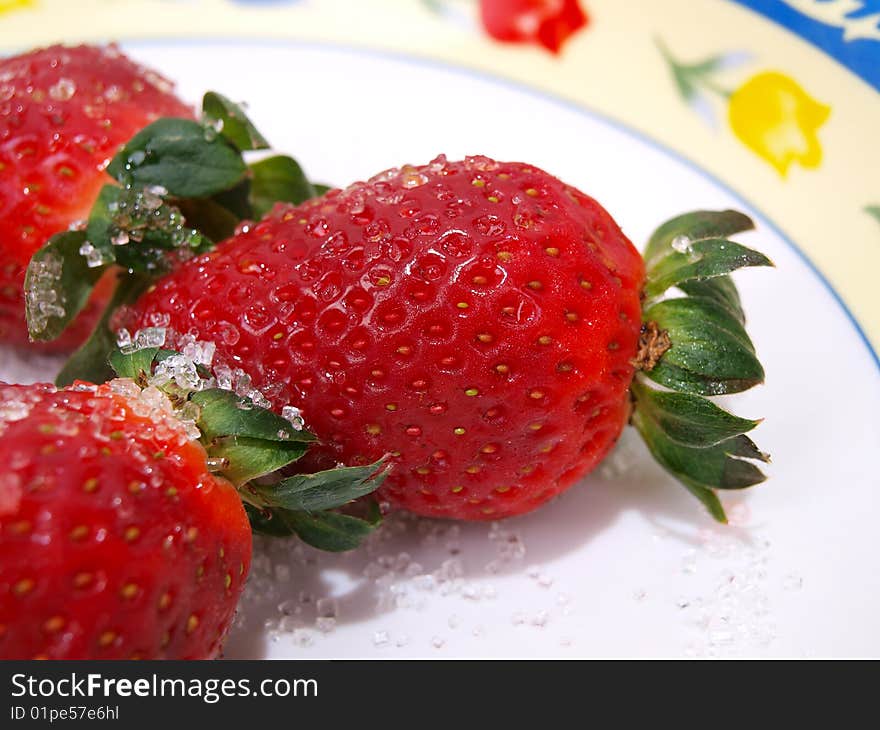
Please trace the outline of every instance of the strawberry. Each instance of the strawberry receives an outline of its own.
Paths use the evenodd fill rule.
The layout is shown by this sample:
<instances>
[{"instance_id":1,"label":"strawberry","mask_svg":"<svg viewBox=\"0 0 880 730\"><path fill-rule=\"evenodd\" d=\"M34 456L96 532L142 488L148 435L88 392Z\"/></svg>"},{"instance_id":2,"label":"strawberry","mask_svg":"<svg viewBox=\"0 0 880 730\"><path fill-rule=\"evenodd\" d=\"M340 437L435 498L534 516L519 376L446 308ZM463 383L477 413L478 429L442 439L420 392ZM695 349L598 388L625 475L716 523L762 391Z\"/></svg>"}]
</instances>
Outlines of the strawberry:
<instances>
[{"instance_id":1,"label":"strawberry","mask_svg":"<svg viewBox=\"0 0 880 730\"><path fill-rule=\"evenodd\" d=\"M739 267L770 264L764 256L725 238L753 225L738 212L699 212L678 217L660 227L649 242L645 263L611 217L595 200L533 166L474 157L455 163L440 157L428 165L391 170L298 206L280 205L259 224L245 223L234 236L150 285L139 281L128 300L149 289L108 326L134 331L160 326L172 344L193 337L216 344L219 363L243 371L278 410L289 404L301 408L318 441L303 463L317 468L340 462L356 466L390 455L393 469L381 492L390 503L420 514L470 520L499 518L527 512L556 495L597 465L629 420L640 430L654 456L722 521L725 515L714 490L745 487L765 479L753 462L767 459L744 434L758 423L730 415L704 397L745 390L763 379L729 272ZM93 371L88 351L62 374L65 379ZM113 164L117 169L146 142L135 139ZM109 225L116 236L127 222L116 218ZM677 392L668 393L647 385L649 379ZM46 280L64 280L64 267ZM673 286L687 296L667 298Z\"/></svg>"},{"instance_id":2,"label":"strawberry","mask_svg":"<svg viewBox=\"0 0 880 730\"><path fill-rule=\"evenodd\" d=\"M27 344L22 288L25 268L32 254L54 234L86 217L104 183L110 180L103 171L118 147L143 126L161 116L192 117L192 110L175 97L170 83L152 71L135 64L114 47L82 46L72 47L55 46L0 60L0 341L18 346ZM78 321L50 349L69 349L83 341L94 325L109 293L109 281L104 281Z\"/></svg>"},{"instance_id":3,"label":"strawberry","mask_svg":"<svg viewBox=\"0 0 880 730\"><path fill-rule=\"evenodd\" d=\"M218 655L250 565L251 535L247 518L233 485L209 472L204 448L189 438L180 421L169 411L142 398L138 387L121 380L98 386L79 383L62 391L48 385L0 385L0 462L8 466L0 478L0 551L5 556L0 568L0 655L4 658L208 658Z\"/></svg>"},{"instance_id":4,"label":"strawberry","mask_svg":"<svg viewBox=\"0 0 880 730\"><path fill-rule=\"evenodd\" d=\"M314 437L298 426L257 406L251 398L212 387L216 382L199 376L200 366L185 354L130 345L128 355L113 354L113 363L123 377L98 386L79 381L69 387L0 385L0 553L5 556L0 566L0 658L211 658L218 655L249 571L252 533L242 499L255 520L273 534L297 534L318 547L334 550L353 548L375 523L328 510L376 489L375 466L357 470L342 469L273 482L267 475L300 457Z\"/></svg>"},{"instance_id":5,"label":"strawberry","mask_svg":"<svg viewBox=\"0 0 880 730\"><path fill-rule=\"evenodd\" d=\"M391 503L419 514L471 520L493 519L524 513L553 497L600 462L629 421L639 430L654 457L706 506L717 520L727 519L715 489L740 489L766 479L755 462L768 459L745 434L759 422L733 416L706 398L746 390L764 379L730 272L745 266L771 265L766 257L727 238L754 227L748 216L732 211L699 211L667 220L651 237L643 260L608 213L594 199L533 166L478 157L392 169L342 190L320 193L291 158L275 157L248 166L239 154L266 143L238 106L215 94L207 94L202 123L160 118L122 147L107 169L124 186L104 186L84 232L56 236L32 258L26 279L30 334L50 341L65 329L103 268L119 262L128 272L95 334L62 371L58 382L106 377L106 355L116 336L159 328L173 346L194 338L214 344L220 366L241 372L278 412L289 406L302 409L318 440L298 468L345 463L358 470L388 457L392 468L381 493ZM298 521L279 518L271 525L252 512L255 528L276 533ZM212 249L218 233L244 217L235 234ZM245 219L270 209L273 199L299 205L279 204L258 224Z\"/></svg>"},{"instance_id":6,"label":"strawberry","mask_svg":"<svg viewBox=\"0 0 880 730\"><path fill-rule=\"evenodd\" d=\"M313 454L317 464L368 463L391 451L396 467L384 486L386 499L420 514L476 519L522 513L551 498L600 461L616 439L629 414L629 388L640 330L641 258L607 213L593 200L535 168L474 157L458 164L439 159L429 166L393 171L297 208L285 207L158 283L135 307L134 330L161 321L173 332L216 342L220 359L245 370L260 387L274 383L273 404L293 403L304 409L310 428L324 441Z\"/></svg>"}]
</instances>

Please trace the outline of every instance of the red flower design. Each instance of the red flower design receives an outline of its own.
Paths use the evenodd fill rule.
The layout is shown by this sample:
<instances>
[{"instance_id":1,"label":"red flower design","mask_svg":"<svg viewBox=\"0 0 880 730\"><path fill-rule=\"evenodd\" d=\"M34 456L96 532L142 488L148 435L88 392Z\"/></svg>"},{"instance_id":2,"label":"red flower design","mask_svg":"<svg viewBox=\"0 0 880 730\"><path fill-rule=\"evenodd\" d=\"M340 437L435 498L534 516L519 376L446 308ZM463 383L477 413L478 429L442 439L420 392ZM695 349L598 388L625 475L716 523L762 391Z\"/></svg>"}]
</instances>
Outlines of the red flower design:
<instances>
[{"instance_id":1,"label":"red flower design","mask_svg":"<svg viewBox=\"0 0 880 730\"><path fill-rule=\"evenodd\" d=\"M588 16L577 0L480 0L481 19L486 30L496 40L507 42L540 44L553 53L558 53L563 43L575 32L587 25L589 20Z\"/></svg>"}]
</instances>

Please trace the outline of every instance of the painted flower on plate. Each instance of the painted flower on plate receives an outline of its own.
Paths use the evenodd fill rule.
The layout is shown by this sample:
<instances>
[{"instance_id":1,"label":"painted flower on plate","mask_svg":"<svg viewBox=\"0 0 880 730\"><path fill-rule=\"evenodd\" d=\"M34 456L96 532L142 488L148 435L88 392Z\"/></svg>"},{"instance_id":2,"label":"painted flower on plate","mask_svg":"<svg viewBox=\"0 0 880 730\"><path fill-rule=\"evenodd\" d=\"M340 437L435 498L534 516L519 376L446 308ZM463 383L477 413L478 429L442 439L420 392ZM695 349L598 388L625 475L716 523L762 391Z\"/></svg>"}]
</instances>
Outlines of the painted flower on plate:
<instances>
[{"instance_id":1,"label":"painted flower on plate","mask_svg":"<svg viewBox=\"0 0 880 730\"><path fill-rule=\"evenodd\" d=\"M716 76L736 63L741 63L745 56L733 54L720 55L694 63L683 63L674 58L662 42L658 42L658 46L671 71L678 90L683 99L705 116L711 117L711 98L721 98L726 106L728 122L735 136L753 152L772 166L782 177L786 177L792 164L797 163L806 168L818 168L822 160L822 149L817 130L828 120L831 108L814 98L793 78L779 71L765 70L752 76L732 91L717 81Z\"/></svg>"},{"instance_id":2,"label":"painted flower on plate","mask_svg":"<svg viewBox=\"0 0 880 730\"><path fill-rule=\"evenodd\" d=\"M542 46L553 53L558 53L565 42L576 32L586 26L590 19L578 0L480 0L480 14L482 22L489 35L499 41L517 43L530 43Z\"/></svg>"},{"instance_id":3,"label":"painted flower on plate","mask_svg":"<svg viewBox=\"0 0 880 730\"><path fill-rule=\"evenodd\" d=\"M732 129L739 139L757 154L771 164L784 177L795 161L806 168L817 168L821 163L822 149L816 132L828 118L831 108L815 100L792 78L779 72L767 71L753 76L731 94L728 106L728 118Z\"/></svg>"}]
</instances>

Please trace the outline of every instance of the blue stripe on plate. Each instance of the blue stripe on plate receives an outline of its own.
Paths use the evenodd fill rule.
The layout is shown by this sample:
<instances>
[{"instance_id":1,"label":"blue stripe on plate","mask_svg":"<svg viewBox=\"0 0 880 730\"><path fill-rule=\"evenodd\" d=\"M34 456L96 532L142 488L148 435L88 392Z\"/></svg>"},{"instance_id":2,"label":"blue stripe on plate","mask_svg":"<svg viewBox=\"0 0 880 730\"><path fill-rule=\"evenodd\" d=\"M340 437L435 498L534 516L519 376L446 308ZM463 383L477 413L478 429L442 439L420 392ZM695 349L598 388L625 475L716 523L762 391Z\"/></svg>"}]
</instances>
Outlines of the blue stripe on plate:
<instances>
[{"instance_id":1,"label":"blue stripe on plate","mask_svg":"<svg viewBox=\"0 0 880 730\"><path fill-rule=\"evenodd\" d=\"M847 0L731 0L767 17L813 44L880 91L880 0L855 0L855 4ZM859 8L850 10L854 5Z\"/></svg>"}]
</instances>

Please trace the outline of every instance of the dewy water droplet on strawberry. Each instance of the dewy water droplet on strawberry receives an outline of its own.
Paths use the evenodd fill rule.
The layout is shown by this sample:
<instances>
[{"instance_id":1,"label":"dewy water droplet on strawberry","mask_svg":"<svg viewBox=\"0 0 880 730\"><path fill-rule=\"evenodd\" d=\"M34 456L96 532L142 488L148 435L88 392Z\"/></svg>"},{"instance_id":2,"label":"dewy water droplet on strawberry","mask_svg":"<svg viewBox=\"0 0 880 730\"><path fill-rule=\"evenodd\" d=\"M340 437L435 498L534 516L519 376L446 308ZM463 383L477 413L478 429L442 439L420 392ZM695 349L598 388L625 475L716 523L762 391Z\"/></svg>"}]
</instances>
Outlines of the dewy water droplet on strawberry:
<instances>
[{"instance_id":1,"label":"dewy water droplet on strawberry","mask_svg":"<svg viewBox=\"0 0 880 730\"><path fill-rule=\"evenodd\" d=\"M411 166L405 166L400 169L401 175L401 183L404 188L411 189L426 184L429 180L429 178L418 170L418 169Z\"/></svg>"},{"instance_id":2,"label":"dewy water droplet on strawberry","mask_svg":"<svg viewBox=\"0 0 880 730\"><path fill-rule=\"evenodd\" d=\"M60 78L56 83L49 88L49 96L56 101L66 101L72 98L77 89L75 82L66 78Z\"/></svg>"},{"instance_id":3,"label":"dewy water droplet on strawberry","mask_svg":"<svg viewBox=\"0 0 880 730\"><path fill-rule=\"evenodd\" d=\"M0 475L0 517L7 514L13 514L17 511L22 495L21 477L15 473L4 473Z\"/></svg>"}]
</instances>

